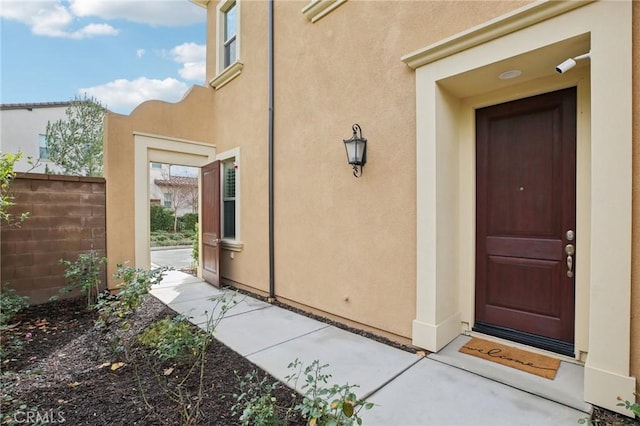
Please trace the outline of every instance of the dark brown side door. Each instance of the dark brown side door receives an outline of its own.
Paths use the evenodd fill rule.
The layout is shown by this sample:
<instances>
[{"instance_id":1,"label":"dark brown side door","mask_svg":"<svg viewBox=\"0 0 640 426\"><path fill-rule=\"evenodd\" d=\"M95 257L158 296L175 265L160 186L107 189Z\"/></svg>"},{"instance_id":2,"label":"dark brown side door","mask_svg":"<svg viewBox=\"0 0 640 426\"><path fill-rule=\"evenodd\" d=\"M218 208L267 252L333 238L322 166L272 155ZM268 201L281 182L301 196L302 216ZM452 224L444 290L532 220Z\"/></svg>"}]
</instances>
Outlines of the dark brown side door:
<instances>
[{"instance_id":1,"label":"dark brown side door","mask_svg":"<svg viewBox=\"0 0 640 426\"><path fill-rule=\"evenodd\" d=\"M220 212L220 161L216 161L206 165L202 169L201 199L202 201L202 217L200 222L202 237L202 272L204 280L216 286L220 286L220 272L219 268L220 260L220 241L221 237Z\"/></svg>"},{"instance_id":2,"label":"dark brown side door","mask_svg":"<svg viewBox=\"0 0 640 426\"><path fill-rule=\"evenodd\" d=\"M575 253L568 261L567 245L575 247L576 198L575 193L576 157L576 89L572 88L476 110L477 190L475 330L573 356L575 299L574 290Z\"/></svg>"}]
</instances>

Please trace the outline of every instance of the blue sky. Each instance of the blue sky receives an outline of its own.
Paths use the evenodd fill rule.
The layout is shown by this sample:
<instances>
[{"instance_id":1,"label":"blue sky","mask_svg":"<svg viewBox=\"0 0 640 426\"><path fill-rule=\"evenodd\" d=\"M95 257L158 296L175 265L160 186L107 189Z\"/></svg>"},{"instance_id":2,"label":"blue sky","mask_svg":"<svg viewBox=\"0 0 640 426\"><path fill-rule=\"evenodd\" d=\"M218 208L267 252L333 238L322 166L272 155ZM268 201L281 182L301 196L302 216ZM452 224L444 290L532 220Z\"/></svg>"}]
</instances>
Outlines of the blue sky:
<instances>
[{"instance_id":1,"label":"blue sky","mask_svg":"<svg viewBox=\"0 0 640 426\"><path fill-rule=\"evenodd\" d=\"M112 111L127 114L138 104L148 99L159 99L171 102L179 101L191 85L205 85L205 60L206 10L186 0L0 0L0 103L22 103L67 101L84 94L95 97Z\"/></svg>"}]
</instances>

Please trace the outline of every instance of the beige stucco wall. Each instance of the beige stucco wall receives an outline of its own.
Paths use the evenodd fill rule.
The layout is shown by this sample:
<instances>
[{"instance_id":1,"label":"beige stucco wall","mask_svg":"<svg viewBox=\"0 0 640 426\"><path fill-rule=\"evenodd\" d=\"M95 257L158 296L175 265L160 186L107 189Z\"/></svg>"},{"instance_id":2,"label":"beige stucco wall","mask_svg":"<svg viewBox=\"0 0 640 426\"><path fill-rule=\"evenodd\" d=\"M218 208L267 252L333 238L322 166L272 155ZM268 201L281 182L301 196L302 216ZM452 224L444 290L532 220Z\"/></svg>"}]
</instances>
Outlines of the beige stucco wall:
<instances>
[{"instance_id":1,"label":"beige stucco wall","mask_svg":"<svg viewBox=\"0 0 640 426\"><path fill-rule=\"evenodd\" d=\"M241 75L218 90L209 89L214 92L213 103L217 123L212 132L218 154L240 147L239 177L241 200L240 221L238 229L243 246L241 252L221 251L221 268L223 280L264 292L269 288L268 214L268 111L267 46L266 40L267 28L267 2L241 3L241 33L240 60L244 65ZM215 78L216 2L211 2L208 7L207 80Z\"/></svg>"},{"instance_id":2,"label":"beige stucco wall","mask_svg":"<svg viewBox=\"0 0 640 426\"><path fill-rule=\"evenodd\" d=\"M112 276L118 263L128 261L135 266L134 212L134 132L141 132L183 139L202 141L211 141L211 136L215 121L211 99L211 91L205 87L194 86L181 102L174 104L158 101L151 101L141 104L128 116L110 113L105 118L104 173L107 183L106 191L107 227L108 284L111 289L115 284Z\"/></svg>"},{"instance_id":3,"label":"beige stucco wall","mask_svg":"<svg viewBox=\"0 0 640 426\"><path fill-rule=\"evenodd\" d=\"M632 90L633 96L633 222L632 245L632 281L631 304L631 375L640 379L640 2L633 2L633 86ZM637 380L636 385L637 393L640 394L640 380ZM640 402L640 395L636 398Z\"/></svg>"},{"instance_id":4,"label":"beige stucco wall","mask_svg":"<svg viewBox=\"0 0 640 426\"><path fill-rule=\"evenodd\" d=\"M301 12L307 1L287 2L275 2L275 246L275 285L278 298L407 338L411 337L411 323L415 316L415 225L415 73L399 60L401 55L521 6L524 2L369 2L349 1L315 23L309 22ZM223 251L221 268L225 279L260 292L268 292L268 207L267 2L243 2L240 9L241 35L240 60L244 65L241 75L214 93L216 124L212 134L218 153L240 146L242 157L240 166L242 202L241 223L243 249L231 259L230 252ZM368 161L361 179L354 178L346 161L342 140L351 137L351 125L358 122L369 141ZM215 77L216 2L208 4L208 80Z\"/></svg>"}]
</instances>

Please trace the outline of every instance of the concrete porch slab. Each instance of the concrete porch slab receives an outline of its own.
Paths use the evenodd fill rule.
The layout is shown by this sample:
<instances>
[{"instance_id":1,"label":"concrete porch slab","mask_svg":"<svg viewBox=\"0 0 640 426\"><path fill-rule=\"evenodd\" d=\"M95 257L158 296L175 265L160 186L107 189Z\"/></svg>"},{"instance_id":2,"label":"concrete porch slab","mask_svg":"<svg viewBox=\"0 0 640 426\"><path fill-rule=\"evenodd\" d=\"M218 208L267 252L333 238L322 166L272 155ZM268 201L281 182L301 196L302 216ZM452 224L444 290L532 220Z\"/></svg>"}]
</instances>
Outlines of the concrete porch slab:
<instances>
[{"instance_id":1,"label":"concrete porch slab","mask_svg":"<svg viewBox=\"0 0 640 426\"><path fill-rule=\"evenodd\" d=\"M315 360L319 360L321 365L328 364L323 373L332 375L329 384L355 384L360 386L354 390L357 396L362 397L376 390L419 359L415 354L408 353L352 333L333 327L329 326L246 357L251 361L281 380L293 372L286 367L297 358L303 363L303 367L309 365ZM302 378L295 387L299 390L304 383Z\"/></svg>"},{"instance_id":2,"label":"concrete porch slab","mask_svg":"<svg viewBox=\"0 0 640 426\"><path fill-rule=\"evenodd\" d=\"M377 405L371 410L360 412L365 424L386 426L391 425L413 426L430 425L558 425L576 426L579 419L587 417L585 413L474 374L444 364L425 357L368 399Z\"/></svg>"},{"instance_id":3,"label":"concrete porch slab","mask_svg":"<svg viewBox=\"0 0 640 426\"><path fill-rule=\"evenodd\" d=\"M275 306L267 308L255 310L224 318L219 325L214 333L215 338L242 355L247 356L318 330L329 326L323 323ZM251 333L251 339L247 338L247 333Z\"/></svg>"},{"instance_id":4,"label":"concrete porch slab","mask_svg":"<svg viewBox=\"0 0 640 426\"><path fill-rule=\"evenodd\" d=\"M461 334L438 353L430 354L429 358L499 382L516 388L568 406L587 413L591 412L592 406L583 400L584 388L584 368L578 364L562 361L554 380L547 379L496 363L483 360L479 358L458 352L461 347L472 338Z\"/></svg>"}]
</instances>

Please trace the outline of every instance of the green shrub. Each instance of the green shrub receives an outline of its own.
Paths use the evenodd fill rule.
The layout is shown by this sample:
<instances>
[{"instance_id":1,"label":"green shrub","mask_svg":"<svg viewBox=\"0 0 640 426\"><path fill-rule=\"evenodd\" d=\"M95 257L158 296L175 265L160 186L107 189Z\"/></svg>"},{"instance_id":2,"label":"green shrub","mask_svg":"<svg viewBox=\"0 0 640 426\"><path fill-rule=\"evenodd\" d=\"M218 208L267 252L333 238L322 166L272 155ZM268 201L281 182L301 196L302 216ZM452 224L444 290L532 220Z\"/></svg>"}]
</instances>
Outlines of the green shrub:
<instances>
[{"instance_id":1,"label":"green shrub","mask_svg":"<svg viewBox=\"0 0 640 426\"><path fill-rule=\"evenodd\" d=\"M195 226L198 222L198 213L188 213L178 218L178 230L184 232L192 232Z\"/></svg>"},{"instance_id":2,"label":"green shrub","mask_svg":"<svg viewBox=\"0 0 640 426\"><path fill-rule=\"evenodd\" d=\"M8 283L0 283L0 327L5 325L19 312L29 306L29 297L19 295L14 289L10 288Z\"/></svg>"},{"instance_id":3,"label":"green shrub","mask_svg":"<svg viewBox=\"0 0 640 426\"><path fill-rule=\"evenodd\" d=\"M194 263L197 267L199 260L199 226L198 222L196 222L194 228L195 231L193 236L192 249L192 257L194 261Z\"/></svg>"},{"instance_id":4,"label":"green shrub","mask_svg":"<svg viewBox=\"0 0 640 426\"><path fill-rule=\"evenodd\" d=\"M150 205L150 232L159 231L163 231L172 232L174 224L174 216L171 210L160 205Z\"/></svg>"},{"instance_id":5,"label":"green shrub","mask_svg":"<svg viewBox=\"0 0 640 426\"><path fill-rule=\"evenodd\" d=\"M178 316L172 319L168 317L155 322L146 329L138 338L142 344L153 349L153 354L163 361L174 360L188 360L198 356L206 338L206 333L193 326L183 316Z\"/></svg>"},{"instance_id":6,"label":"green shrub","mask_svg":"<svg viewBox=\"0 0 640 426\"><path fill-rule=\"evenodd\" d=\"M7 152L0 152L0 223L4 226L19 226L29 215L28 211L23 213L17 218L11 213L9 213L9 209L16 204L13 201L14 197L9 192L10 186L16 175L14 168L15 163L19 162L23 156L22 151L15 154ZM33 165L33 161L30 157L28 163Z\"/></svg>"},{"instance_id":7,"label":"green shrub","mask_svg":"<svg viewBox=\"0 0 640 426\"><path fill-rule=\"evenodd\" d=\"M625 407L626 409L631 411L635 416L636 418L640 418L640 406L637 402L633 402L633 403L627 400L623 401L621 397L618 397L618 401L622 401L617 404L617 406Z\"/></svg>"},{"instance_id":8,"label":"green shrub","mask_svg":"<svg viewBox=\"0 0 640 426\"><path fill-rule=\"evenodd\" d=\"M347 384L341 385L334 384L331 388L326 386L331 375L322 372L329 364L321 365L317 359L303 369L301 362L297 359L287 367L295 371L290 375L286 377L287 383L294 381L294 388L301 376L306 382L301 388L303 395L303 402L295 407L307 421L309 425L328 426L351 426L355 423L362 425L362 419L358 414L363 408L367 410L373 408L374 404L358 399L352 390L360 386Z\"/></svg>"},{"instance_id":9,"label":"green shrub","mask_svg":"<svg viewBox=\"0 0 640 426\"><path fill-rule=\"evenodd\" d=\"M362 409L369 410L375 405L358 398L352 390L358 385L340 385L326 386L332 375L323 373L323 369L329 365L320 365L318 360L313 361L310 365L303 368L302 363L297 359L287 367L294 371L286 377L287 383L293 382L292 387L297 388L298 381L302 378L305 382L301 389L303 396L303 401L293 407L295 395L293 392L291 404L286 410L284 416L280 415L284 408L279 407L277 399L273 396L278 382L270 383L267 378L259 380L255 371L242 378L238 378L240 382L240 394L234 394L235 403L232 409L234 416L238 417L243 425L286 425L292 413L297 412L306 420L307 425L318 426L351 426L355 424L362 425L363 419L358 415Z\"/></svg>"},{"instance_id":10,"label":"green shrub","mask_svg":"<svg viewBox=\"0 0 640 426\"><path fill-rule=\"evenodd\" d=\"M118 264L116 273L114 275L115 278L121 280L119 291L115 296L106 296L99 298L95 307L99 314L99 318L96 322L96 327L100 328L108 326L113 323L119 324L122 329L128 329L130 324L128 319L141 304L144 300L144 296L148 293L152 285L159 283L168 269L164 267L151 270L145 270Z\"/></svg>"},{"instance_id":11,"label":"green shrub","mask_svg":"<svg viewBox=\"0 0 640 426\"><path fill-rule=\"evenodd\" d=\"M285 411L284 420L280 414L281 409L278 405L277 399L273 395L278 385L277 381L269 381L266 375L260 380L257 371L253 371L240 378L234 371L239 382L240 393L233 395L235 403L232 407L232 415L238 418L243 426L261 426L286 425L288 418L292 411L291 407ZM295 395L292 391L292 401Z\"/></svg>"},{"instance_id":12,"label":"green shrub","mask_svg":"<svg viewBox=\"0 0 640 426\"><path fill-rule=\"evenodd\" d=\"M150 241L151 247L173 246L184 245L192 245L193 241L193 231L189 232L186 231L182 232L172 233L168 233L164 231L155 231L150 234Z\"/></svg>"},{"instance_id":13,"label":"green shrub","mask_svg":"<svg viewBox=\"0 0 640 426\"><path fill-rule=\"evenodd\" d=\"M99 257L96 249L80 254L75 262L62 259L59 262L66 267L65 274L67 285L60 290L61 294L69 293L75 289L80 289L81 293L87 296L87 306L90 306L96 302L100 291L100 286L102 283L103 265L107 263L107 257Z\"/></svg>"}]
</instances>

